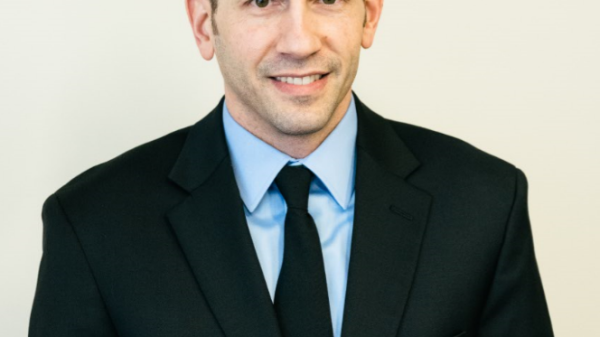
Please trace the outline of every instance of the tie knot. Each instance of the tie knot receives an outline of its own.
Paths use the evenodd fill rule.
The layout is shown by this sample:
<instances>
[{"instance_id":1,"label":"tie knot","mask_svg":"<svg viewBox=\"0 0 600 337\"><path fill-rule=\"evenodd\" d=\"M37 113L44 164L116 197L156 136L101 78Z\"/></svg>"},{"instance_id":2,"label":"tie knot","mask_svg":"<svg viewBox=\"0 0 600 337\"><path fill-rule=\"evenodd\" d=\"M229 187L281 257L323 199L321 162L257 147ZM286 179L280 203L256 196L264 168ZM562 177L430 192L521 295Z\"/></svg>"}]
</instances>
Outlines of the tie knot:
<instances>
[{"instance_id":1,"label":"tie knot","mask_svg":"<svg viewBox=\"0 0 600 337\"><path fill-rule=\"evenodd\" d=\"M288 208L299 208L307 210L308 206L308 199L310 187L310 183L313 175L311 171L301 164L300 166L286 166L280 171L275 180L278 187L287 204Z\"/></svg>"}]
</instances>

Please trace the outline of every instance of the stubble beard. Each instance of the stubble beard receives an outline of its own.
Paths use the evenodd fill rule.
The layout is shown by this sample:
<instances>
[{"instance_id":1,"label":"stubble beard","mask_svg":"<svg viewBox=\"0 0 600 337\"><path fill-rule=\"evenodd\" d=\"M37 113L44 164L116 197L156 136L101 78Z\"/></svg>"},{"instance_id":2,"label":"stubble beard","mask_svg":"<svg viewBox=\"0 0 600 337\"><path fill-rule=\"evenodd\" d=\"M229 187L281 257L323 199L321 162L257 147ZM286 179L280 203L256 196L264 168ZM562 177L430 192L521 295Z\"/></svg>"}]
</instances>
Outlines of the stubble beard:
<instances>
[{"instance_id":1,"label":"stubble beard","mask_svg":"<svg viewBox=\"0 0 600 337\"><path fill-rule=\"evenodd\" d=\"M318 102L319 98L303 97L290 98L285 102L280 102L276 98L268 97L263 97L257 103L257 109L262 109L254 111L260 111L260 117L269 124L281 134L288 136L307 136L315 133L323 129L331 119L339 103L335 100L325 97L326 101Z\"/></svg>"},{"instance_id":2,"label":"stubble beard","mask_svg":"<svg viewBox=\"0 0 600 337\"><path fill-rule=\"evenodd\" d=\"M226 86L233 99L237 100L239 111L233 112L239 117L236 121L253 133L275 132L281 135L299 137L308 136L322 130L326 127L350 88L345 88L343 81L339 82L338 78L342 73L341 61L334 58L327 58L314 56L310 59L298 60L282 59L264 62L257 67L257 79L252 78L252 74L238 61L229 57L231 51L220 41L220 37L216 37L215 41L216 53ZM268 77L270 75L296 70L300 72L306 69L316 69L329 71L330 80L335 79L337 83L327 83L328 91L318 96L284 97L277 94ZM355 70L350 79L350 83L356 74ZM332 85L340 87L332 89Z\"/></svg>"}]
</instances>

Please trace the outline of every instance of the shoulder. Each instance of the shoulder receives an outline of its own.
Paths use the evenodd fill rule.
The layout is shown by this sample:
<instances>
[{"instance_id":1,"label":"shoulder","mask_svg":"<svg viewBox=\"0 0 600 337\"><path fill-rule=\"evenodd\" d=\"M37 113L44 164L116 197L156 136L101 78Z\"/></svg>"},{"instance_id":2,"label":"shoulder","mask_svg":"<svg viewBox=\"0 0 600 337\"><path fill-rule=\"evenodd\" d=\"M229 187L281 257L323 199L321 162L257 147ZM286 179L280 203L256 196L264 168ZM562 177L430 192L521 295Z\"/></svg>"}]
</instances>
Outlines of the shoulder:
<instances>
[{"instance_id":1,"label":"shoulder","mask_svg":"<svg viewBox=\"0 0 600 337\"><path fill-rule=\"evenodd\" d=\"M186 127L154 140L131 149L108 161L95 166L78 175L56 191L55 195L61 203L83 206L89 204L110 204L112 200L134 199L162 186L166 187L171 185L167 177L180 152L187 137L190 127Z\"/></svg>"},{"instance_id":2,"label":"shoulder","mask_svg":"<svg viewBox=\"0 0 600 337\"><path fill-rule=\"evenodd\" d=\"M388 120L395 132L410 149L421 162L425 164L446 165L451 165L446 168L453 168L458 165L463 169L467 169L471 168L481 170L514 170L514 165L463 140L453 136L419 126L395 121Z\"/></svg>"},{"instance_id":3,"label":"shoulder","mask_svg":"<svg viewBox=\"0 0 600 337\"><path fill-rule=\"evenodd\" d=\"M498 202L502 199L502 203L510 202L514 195L518 178L524 179L523 173L513 164L492 154L488 153L465 141L449 135L422 127L405 123L393 121L388 121L396 133L411 151L420 163L420 166L410 178L415 183L432 192L450 197L464 197L464 200L474 200L473 197L483 201Z\"/></svg>"}]
</instances>

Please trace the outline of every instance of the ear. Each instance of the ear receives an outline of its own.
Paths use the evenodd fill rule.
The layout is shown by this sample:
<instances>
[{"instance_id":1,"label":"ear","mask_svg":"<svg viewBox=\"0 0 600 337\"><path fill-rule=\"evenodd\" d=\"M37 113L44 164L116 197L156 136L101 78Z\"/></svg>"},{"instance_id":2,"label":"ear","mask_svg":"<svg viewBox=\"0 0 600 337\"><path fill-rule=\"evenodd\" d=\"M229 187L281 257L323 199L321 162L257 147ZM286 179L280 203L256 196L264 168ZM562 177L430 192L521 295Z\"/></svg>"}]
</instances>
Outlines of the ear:
<instances>
[{"instance_id":1,"label":"ear","mask_svg":"<svg viewBox=\"0 0 600 337\"><path fill-rule=\"evenodd\" d=\"M214 49L214 37L212 29L211 5L209 0L186 0L186 7L187 13L199 51L204 59L209 60L213 58L215 52Z\"/></svg>"},{"instance_id":2,"label":"ear","mask_svg":"<svg viewBox=\"0 0 600 337\"><path fill-rule=\"evenodd\" d=\"M364 29L363 27L362 46L363 48L367 49L371 47L373 43L375 34L381 15L384 0L365 0L366 17L365 22Z\"/></svg>"}]
</instances>

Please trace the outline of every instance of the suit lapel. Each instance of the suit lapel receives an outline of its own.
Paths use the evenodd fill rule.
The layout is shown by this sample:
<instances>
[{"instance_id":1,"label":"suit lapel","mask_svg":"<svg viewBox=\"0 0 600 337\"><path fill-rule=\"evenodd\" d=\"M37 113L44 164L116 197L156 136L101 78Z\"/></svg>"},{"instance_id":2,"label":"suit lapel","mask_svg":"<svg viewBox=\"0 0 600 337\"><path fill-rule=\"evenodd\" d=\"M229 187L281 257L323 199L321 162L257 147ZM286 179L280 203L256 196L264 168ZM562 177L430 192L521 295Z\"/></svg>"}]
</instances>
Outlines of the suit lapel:
<instances>
[{"instance_id":1,"label":"suit lapel","mask_svg":"<svg viewBox=\"0 0 600 337\"><path fill-rule=\"evenodd\" d=\"M355 97L357 104L358 122L356 179L355 190L355 214L342 333L342 337L391 337L397 335L417 266L421 244L425 231L431 199L429 195L406 182L405 178L420 164L397 135L388 122L368 109Z\"/></svg>"},{"instance_id":2,"label":"suit lapel","mask_svg":"<svg viewBox=\"0 0 600 337\"><path fill-rule=\"evenodd\" d=\"M170 175L171 179L191 194L167 215L197 281L210 307L227 337L277 337L281 336L273 307L246 221L241 200L229 158L222 122L222 101L215 110L191 129L181 154Z\"/></svg>"}]
</instances>

